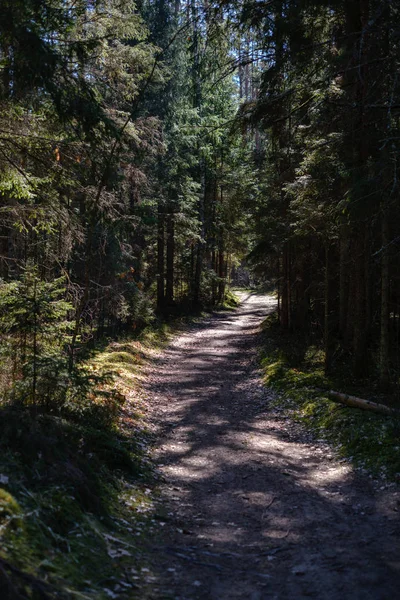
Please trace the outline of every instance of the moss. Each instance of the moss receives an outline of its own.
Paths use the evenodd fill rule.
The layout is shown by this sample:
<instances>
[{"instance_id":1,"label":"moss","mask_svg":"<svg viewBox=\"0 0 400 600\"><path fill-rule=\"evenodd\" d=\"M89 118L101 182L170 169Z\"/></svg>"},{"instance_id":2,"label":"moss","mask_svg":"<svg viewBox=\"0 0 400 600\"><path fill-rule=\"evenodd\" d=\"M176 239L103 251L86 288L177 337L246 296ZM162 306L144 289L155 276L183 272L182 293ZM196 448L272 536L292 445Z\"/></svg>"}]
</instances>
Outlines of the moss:
<instances>
[{"instance_id":1,"label":"moss","mask_svg":"<svg viewBox=\"0 0 400 600\"><path fill-rule=\"evenodd\" d=\"M102 588L115 585L114 578L122 577L125 561L134 562L133 551L126 554L127 535L114 522L122 513L131 532L135 530L137 513L135 509L128 512L124 506L122 492L128 480L132 489L142 487L148 472L140 442L113 425L109 427L88 426L85 422L72 422L49 415L32 416L27 411L3 407L0 411L0 473L10 473L9 482L10 492L0 488L0 529L2 556L17 568L32 575L32 589L22 597L32 597L35 581L46 580L59 594L67 589L66 598L81 592L88 598L106 598ZM15 575L16 590L23 579Z\"/></svg>"},{"instance_id":2,"label":"moss","mask_svg":"<svg viewBox=\"0 0 400 600\"><path fill-rule=\"evenodd\" d=\"M18 503L12 495L4 489L0 487L0 527L4 527L8 526L12 529L20 528L22 525L22 521L21 516L22 512L20 507Z\"/></svg>"},{"instance_id":3,"label":"moss","mask_svg":"<svg viewBox=\"0 0 400 600\"><path fill-rule=\"evenodd\" d=\"M131 351L132 352L122 351L118 351L120 352L105 353L104 358L104 362L106 363L118 365L135 365L140 364L141 361L139 356L135 353Z\"/></svg>"},{"instance_id":4,"label":"moss","mask_svg":"<svg viewBox=\"0 0 400 600\"><path fill-rule=\"evenodd\" d=\"M351 393L358 393L354 381L348 383L340 379L340 372L336 377L327 377L323 370L324 355L323 350L311 342L282 331L277 324L276 315L267 318L263 325L264 339L261 361L265 385L271 386L279 392L276 403L291 411L291 415L319 437L323 437L335 445L342 456L353 460L356 465L367 468L372 472L400 482L400 420L337 404L326 396L325 390L340 389L340 385L351 386ZM358 395L363 395L362 389Z\"/></svg>"},{"instance_id":5,"label":"moss","mask_svg":"<svg viewBox=\"0 0 400 600\"><path fill-rule=\"evenodd\" d=\"M102 600L110 596L105 589L114 590L120 580L124 581L126 593L118 592L121 596L131 598L136 581L128 581L133 568L144 566L140 549L152 526L153 507L146 487L153 481L151 466L147 456L148 436L143 425L141 402L132 393L138 385L141 365L170 340L172 332L180 328L182 320L170 324L160 323L141 331L139 335L111 343L88 359L86 369L94 375L113 372L106 383L102 383L101 395L94 395L90 404L75 405L74 410L61 414L35 414L15 406L0 406L0 473L11 473L9 491L0 490L0 522L1 552L4 559L33 578L29 585L16 575L12 582L22 597L35 598L35 581L45 581L52 589L50 596L62 598L82 597Z\"/></svg>"},{"instance_id":6,"label":"moss","mask_svg":"<svg viewBox=\"0 0 400 600\"><path fill-rule=\"evenodd\" d=\"M240 304L240 299L233 291L229 290L227 290L225 294L223 305L223 308L228 309L233 309L237 308Z\"/></svg>"}]
</instances>

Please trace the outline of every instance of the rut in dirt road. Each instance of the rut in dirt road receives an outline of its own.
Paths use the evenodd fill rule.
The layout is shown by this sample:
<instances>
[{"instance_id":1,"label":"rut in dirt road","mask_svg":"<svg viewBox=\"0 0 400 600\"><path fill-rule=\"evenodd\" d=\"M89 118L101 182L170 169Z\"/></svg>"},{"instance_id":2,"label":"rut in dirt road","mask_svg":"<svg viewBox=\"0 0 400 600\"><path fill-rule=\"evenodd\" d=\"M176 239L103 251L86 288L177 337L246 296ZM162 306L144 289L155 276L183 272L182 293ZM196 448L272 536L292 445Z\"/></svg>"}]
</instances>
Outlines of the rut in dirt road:
<instances>
[{"instance_id":1,"label":"rut in dirt road","mask_svg":"<svg viewBox=\"0 0 400 600\"><path fill-rule=\"evenodd\" d=\"M238 598L253 600L273 599L292 600L307 598L347 600L393 600L400 597L400 529L398 515L399 489L355 474L348 465L338 460L325 443L312 441L307 434L268 405L273 393L263 388L257 366L257 346L260 324L266 314L274 309L274 298L255 294L245 296L237 312L216 314L177 338L153 369L150 385L155 417L163 431L156 454L165 480L162 491L168 516L161 539L153 550L154 569L160 580L151 594L152 598L229 600Z\"/></svg>"}]
</instances>

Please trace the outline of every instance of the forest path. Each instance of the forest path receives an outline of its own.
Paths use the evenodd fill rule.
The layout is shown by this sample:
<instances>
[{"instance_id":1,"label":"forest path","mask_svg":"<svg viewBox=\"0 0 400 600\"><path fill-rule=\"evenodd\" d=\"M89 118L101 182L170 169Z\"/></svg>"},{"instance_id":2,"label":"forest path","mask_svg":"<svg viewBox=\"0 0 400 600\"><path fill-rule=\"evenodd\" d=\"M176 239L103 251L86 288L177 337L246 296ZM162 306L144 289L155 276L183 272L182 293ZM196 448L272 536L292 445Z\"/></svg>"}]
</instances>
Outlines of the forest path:
<instances>
[{"instance_id":1,"label":"forest path","mask_svg":"<svg viewBox=\"0 0 400 600\"><path fill-rule=\"evenodd\" d=\"M278 410L268 407L273 391L263 388L257 364L257 345L259 326L266 314L274 309L275 301L271 296L244 294L241 306L235 311L215 314L177 338L152 368L147 384L154 408L154 417L160 428L160 440L156 453L164 479L162 495L166 517L161 536L152 550L153 567L158 580L149 597L182 600L262 600L266 599L293 600L306 598L352 600L393 600L400 597L400 554L399 493L397 488L354 473L347 463L339 461L325 442L317 442Z\"/></svg>"}]
</instances>

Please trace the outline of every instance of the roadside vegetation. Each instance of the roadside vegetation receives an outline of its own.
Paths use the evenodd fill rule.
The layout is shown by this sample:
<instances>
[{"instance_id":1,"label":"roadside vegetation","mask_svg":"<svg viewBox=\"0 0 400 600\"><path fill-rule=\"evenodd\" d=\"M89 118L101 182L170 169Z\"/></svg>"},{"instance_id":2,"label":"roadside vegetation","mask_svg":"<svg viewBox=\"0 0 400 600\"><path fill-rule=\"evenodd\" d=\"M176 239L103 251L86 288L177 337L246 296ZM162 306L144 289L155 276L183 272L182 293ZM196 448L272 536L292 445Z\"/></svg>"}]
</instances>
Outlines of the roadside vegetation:
<instances>
[{"instance_id":1,"label":"roadside vegetation","mask_svg":"<svg viewBox=\"0 0 400 600\"><path fill-rule=\"evenodd\" d=\"M337 390L388 404L397 404L390 397L381 393L373 374L368 378L361 380L355 380L351 373L351 367L342 362L329 376L325 371L325 357L324 348L314 341L281 329L276 313L266 319L263 325L263 343L261 355L261 361L264 383L277 391L276 405L283 408L296 420L300 422L318 438L326 439L334 445L342 457L349 459L358 467L384 479L400 482L400 417L392 417L345 406L330 399L328 395L329 390Z\"/></svg>"},{"instance_id":2,"label":"roadside vegetation","mask_svg":"<svg viewBox=\"0 0 400 600\"><path fill-rule=\"evenodd\" d=\"M0 594L3 599L38 598L103 598L124 597L143 584L143 538L149 535L153 510L148 488L154 481L149 455L149 436L146 426L144 405L135 392L134 379L147 353L161 335L158 331L147 344L135 341L112 345L88 361L86 367L89 372L98 374L101 385L90 389L90 404L77 411L48 411L39 405L32 411L12 403L3 405L0 410Z\"/></svg>"},{"instance_id":3,"label":"roadside vegetation","mask_svg":"<svg viewBox=\"0 0 400 600\"><path fill-rule=\"evenodd\" d=\"M139 576L125 567L141 555L131 538L140 540L152 472L147 456L148 438L138 387L141 366L153 348L164 344L177 319L212 308L237 306L229 284L277 283L279 323L269 328L275 344L264 357L265 380L296 402L301 419L341 444L342 452L394 478L400 470L397 421L346 409L327 401L323 392L329 387L398 402L400 386L400 226L398 200L400 135L399 8L396 2L303 0L284 2L166 0L1 0L0 39L0 539L0 597L32 599L57 595L98 598L132 592Z\"/></svg>"},{"instance_id":4,"label":"roadside vegetation","mask_svg":"<svg viewBox=\"0 0 400 600\"><path fill-rule=\"evenodd\" d=\"M150 456L152 436L147 419L148 406L141 390L144 365L167 344L171 337L189 322L205 316L208 312L203 310L193 315L183 313L168 320L155 320L137 333L121 336L115 341L100 340L79 366L79 381L81 385L74 398L52 406L37 399L28 406L14 395L1 405L0 412L0 590L2 600L18 600L25 598L104 598L145 597L147 587L153 586L154 579L146 563L146 543L159 522L156 491L157 477ZM228 290L222 309L231 309L239 304L237 296ZM37 382L50 385L45 372L38 368Z\"/></svg>"}]
</instances>

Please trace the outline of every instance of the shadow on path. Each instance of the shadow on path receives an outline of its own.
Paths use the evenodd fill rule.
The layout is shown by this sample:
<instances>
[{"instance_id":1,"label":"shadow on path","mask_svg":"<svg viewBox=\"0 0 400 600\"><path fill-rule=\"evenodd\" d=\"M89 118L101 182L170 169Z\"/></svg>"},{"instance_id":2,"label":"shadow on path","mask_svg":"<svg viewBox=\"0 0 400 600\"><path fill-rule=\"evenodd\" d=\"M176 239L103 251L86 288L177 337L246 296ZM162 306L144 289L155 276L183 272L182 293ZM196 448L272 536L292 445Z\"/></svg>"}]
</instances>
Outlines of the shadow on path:
<instances>
[{"instance_id":1,"label":"shadow on path","mask_svg":"<svg viewBox=\"0 0 400 600\"><path fill-rule=\"evenodd\" d=\"M263 388L257 368L257 340L259 323L274 307L274 300L268 296L249 295L236 312L216 314L177 339L154 367L149 390L154 399L155 413L163 431L157 455L164 478L163 493L170 515L165 525L161 547L154 550L162 584L154 594L154 598L226 600L236 598L258 600L273 598L287 600L307 598L349 600L382 600L400 598L400 531L397 508L399 495L396 488L378 489L370 479L357 477L345 463L338 461L324 442L314 442L301 430L269 405L272 392Z\"/></svg>"}]
</instances>

